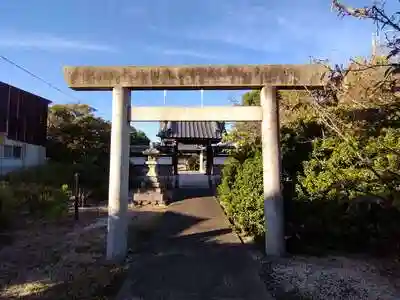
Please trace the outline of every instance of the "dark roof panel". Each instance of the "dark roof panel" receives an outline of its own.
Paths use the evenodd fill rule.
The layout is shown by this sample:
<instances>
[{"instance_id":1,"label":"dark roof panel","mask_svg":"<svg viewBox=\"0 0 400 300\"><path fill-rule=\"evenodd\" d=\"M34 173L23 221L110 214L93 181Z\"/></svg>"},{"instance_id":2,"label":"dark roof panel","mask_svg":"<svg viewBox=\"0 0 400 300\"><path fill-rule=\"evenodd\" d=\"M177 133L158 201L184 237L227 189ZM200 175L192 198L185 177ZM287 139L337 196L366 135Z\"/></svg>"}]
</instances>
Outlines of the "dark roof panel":
<instances>
[{"instance_id":1,"label":"dark roof panel","mask_svg":"<svg viewBox=\"0 0 400 300\"><path fill-rule=\"evenodd\" d=\"M37 100L42 102L46 104L51 104L52 102L52 101L40 96L24 90L16 87L7 83L0 81L0 87L5 87L15 91L19 94L25 95L28 97L32 97L37 99Z\"/></svg>"},{"instance_id":2,"label":"dark roof panel","mask_svg":"<svg viewBox=\"0 0 400 300\"><path fill-rule=\"evenodd\" d=\"M160 122L160 131L159 136L165 138L196 139L207 139L218 140L222 139L222 135L224 131L224 122L208 121L173 121L171 122Z\"/></svg>"}]
</instances>

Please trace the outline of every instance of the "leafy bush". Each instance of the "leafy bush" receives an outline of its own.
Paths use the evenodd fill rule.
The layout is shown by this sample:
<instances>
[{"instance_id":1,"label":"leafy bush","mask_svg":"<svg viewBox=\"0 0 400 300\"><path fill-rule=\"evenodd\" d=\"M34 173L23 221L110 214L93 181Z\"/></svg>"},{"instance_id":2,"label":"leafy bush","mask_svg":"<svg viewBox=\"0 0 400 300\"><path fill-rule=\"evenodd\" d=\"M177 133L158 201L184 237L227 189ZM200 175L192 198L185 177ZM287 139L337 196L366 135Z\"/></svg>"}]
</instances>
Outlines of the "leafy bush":
<instances>
[{"instance_id":1,"label":"leafy bush","mask_svg":"<svg viewBox=\"0 0 400 300\"><path fill-rule=\"evenodd\" d=\"M248 159L242 165L236 160L232 159L223 170L223 179L221 184L218 188L221 203L229 217L233 220L236 227L243 233L254 235L262 235L264 230L263 198L262 193L263 184L262 177L262 165L260 152L253 157Z\"/></svg>"},{"instance_id":2,"label":"leafy bush","mask_svg":"<svg viewBox=\"0 0 400 300\"><path fill-rule=\"evenodd\" d=\"M61 188L57 188L29 183L10 184L5 182L1 182L0 187L0 228L5 228L12 225L12 220L16 221L20 221L22 217L28 216L31 218L39 218L54 219L58 218L67 212L69 196L66 190Z\"/></svg>"},{"instance_id":3,"label":"leafy bush","mask_svg":"<svg viewBox=\"0 0 400 300\"><path fill-rule=\"evenodd\" d=\"M187 162L188 169L194 171L199 170L199 159L198 155L194 155L190 156Z\"/></svg>"},{"instance_id":4,"label":"leafy bush","mask_svg":"<svg viewBox=\"0 0 400 300\"><path fill-rule=\"evenodd\" d=\"M320 253L327 251L336 251L369 252L375 254L399 253L400 247L399 241L400 235L400 213L395 207L385 207L375 203L339 201L325 200L311 201L307 199L297 199L294 201L287 201L286 206L287 215L286 224L286 230L287 246L289 251L294 252Z\"/></svg>"},{"instance_id":5,"label":"leafy bush","mask_svg":"<svg viewBox=\"0 0 400 300\"><path fill-rule=\"evenodd\" d=\"M16 171L5 175L3 179L11 184L17 183L35 183L41 185L53 187L58 189L65 184L71 187L75 187L75 173L79 174L79 187L83 193L89 195L89 198L94 202L100 202L106 200L108 195L108 170L99 166L92 164L72 164L53 162L48 163L48 164Z\"/></svg>"},{"instance_id":6,"label":"leafy bush","mask_svg":"<svg viewBox=\"0 0 400 300\"><path fill-rule=\"evenodd\" d=\"M9 173L2 178L11 184L26 183L38 183L49 186L58 187L65 183L69 184L73 182L73 169L72 165L68 165L59 163L47 163L49 164L14 171Z\"/></svg>"},{"instance_id":7,"label":"leafy bush","mask_svg":"<svg viewBox=\"0 0 400 300\"><path fill-rule=\"evenodd\" d=\"M400 195L399 187L400 185L398 172L400 165L400 153L396 153L396 149L400 149L400 129L388 129L382 131L382 134L376 138L372 137L366 139L358 137L348 137L347 140L342 140L336 137L331 137L324 139L317 139L314 144L311 160L304 162L304 175L299 177L302 188L299 191L299 196L306 197L311 200L317 200L322 199L331 200L351 200L360 196L367 195L383 201L388 205L394 204L398 200Z\"/></svg>"},{"instance_id":8,"label":"leafy bush","mask_svg":"<svg viewBox=\"0 0 400 300\"><path fill-rule=\"evenodd\" d=\"M400 130L391 128L383 131L377 138L349 137L345 140L335 137L315 140L310 160L304 162L304 172L299 177L296 197L286 204L287 209L289 246L297 250L309 248L342 249L354 251L400 251L398 239L400 235L399 186L400 186L398 171L400 164L400 155L389 149L400 149Z\"/></svg>"},{"instance_id":9,"label":"leafy bush","mask_svg":"<svg viewBox=\"0 0 400 300\"><path fill-rule=\"evenodd\" d=\"M351 140L344 141L338 137L318 138L308 147L301 136L294 137L289 134L282 138L283 158L283 173L287 175L283 180L285 203L286 234L288 250L293 252L334 250L382 252L383 251L400 251L400 211L394 205L399 198L399 179L397 173L400 163L400 157L386 149L400 149L400 130L389 129L377 138L361 139L348 137ZM258 237L264 236L264 226L262 192L262 170L261 153L257 152L253 157L248 157L243 163L231 157L223 170L221 184L218 188L220 202L227 214L238 229L247 234ZM299 147L309 151L299 152ZM364 156L365 160L360 160L359 154ZM288 133L287 129L281 131Z\"/></svg>"},{"instance_id":10,"label":"leafy bush","mask_svg":"<svg viewBox=\"0 0 400 300\"><path fill-rule=\"evenodd\" d=\"M18 204L14 199L12 190L11 190L5 182L0 182L0 230L8 227L12 218L17 210L18 206Z\"/></svg>"},{"instance_id":11,"label":"leafy bush","mask_svg":"<svg viewBox=\"0 0 400 300\"><path fill-rule=\"evenodd\" d=\"M9 226L12 219L19 219L23 214L31 218L43 218L50 219L57 218L67 212L69 199L73 192L75 184L75 174L79 173L79 185L80 193L86 197L85 201L90 200L97 202L107 199L108 187L108 171L92 164L69 164L63 163L51 162L45 165L24 169L9 173L3 177L3 181L0 186L0 226L3 228Z\"/></svg>"}]
</instances>

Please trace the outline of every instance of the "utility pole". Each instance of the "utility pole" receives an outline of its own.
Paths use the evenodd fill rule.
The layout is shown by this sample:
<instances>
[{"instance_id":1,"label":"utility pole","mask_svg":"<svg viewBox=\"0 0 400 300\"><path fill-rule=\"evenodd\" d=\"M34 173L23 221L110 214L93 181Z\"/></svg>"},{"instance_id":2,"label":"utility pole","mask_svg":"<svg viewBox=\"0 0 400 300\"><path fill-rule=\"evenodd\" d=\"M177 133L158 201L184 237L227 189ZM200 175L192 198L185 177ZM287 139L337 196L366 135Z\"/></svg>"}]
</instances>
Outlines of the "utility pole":
<instances>
[{"instance_id":1,"label":"utility pole","mask_svg":"<svg viewBox=\"0 0 400 300\"><path fill-rule=\"evenodd\" d=\"M372 56L375 57L376 57L377 53L377 43L378 43L377 39L377 35L378 34L374 33L372 35Z\"/></svg>"}]
</instances>

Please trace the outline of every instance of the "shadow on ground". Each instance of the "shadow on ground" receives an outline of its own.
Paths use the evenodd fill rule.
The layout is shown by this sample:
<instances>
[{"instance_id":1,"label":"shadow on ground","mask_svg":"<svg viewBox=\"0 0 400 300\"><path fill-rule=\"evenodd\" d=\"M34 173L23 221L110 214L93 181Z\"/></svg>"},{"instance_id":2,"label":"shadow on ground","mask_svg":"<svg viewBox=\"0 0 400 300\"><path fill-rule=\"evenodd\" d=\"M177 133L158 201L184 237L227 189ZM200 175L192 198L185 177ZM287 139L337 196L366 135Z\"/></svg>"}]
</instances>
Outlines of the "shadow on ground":
<instances>
[{"instance_id":1,"label":"shadow on ground","mask_svg":"<svg viewBox=\"0 0 400 300\"><path fill-rule=\"evenodd\" d=\"M175 202L183 201L188 199L205 197L209 197L216 196L216 189L215 187L207 188L190 188L180 187L175 193Z\"/></svg>"},{"instance_id":2,"label":"shadow on ground","mask_svg":"<svg viewBox=\"0 0 400 300\"><path fill-rule=\"evenodd\" d=\"M250 246L243 245L233 232L225 218L215 198L204 196L211 192L206 189L181 190L181 200L171 204L167 212L162 215L158 222L156 230L151 230L145 239L141 238L132 243L137 246L130 253L131 266L127 279L117 299L260 299L268 299L265 287L259 277L259 266L251 257L248 251ZM186 208L190 205L191 211Z\"/></svg>"},{"instance_id":3,"label":"shadow on ground","mask_svg":"<svg viewBox=\"0 0 400 300\"><path fill-rule=\"evenodd\" d=\"M130 226L128 239L129 253L126 261L122 264L111 264L105 261L105 227L102 231L103 236L96 250L97 259L81 262L70 262L73 272L40 273L36 278L17 276L8 287L29 286L29 292L22 293L17 297L7 297L7 299L21 299L25 300L44 299L196 299L267 299L265 288L259 277L259 266L250 256L248 250L232 232L227 222L221 222L220 211L215 210L216 205L220 208L213 197L213 189L180 189L178 201L169 206L166 212L138 212ZM48 244L49 248L61 242L66 236L60 236L58 241L54 240ZM80 247L84 255L93 254L89 248ZM185 205L189 204L193 211L187 212Z\"/></svg>"}]
</instances>

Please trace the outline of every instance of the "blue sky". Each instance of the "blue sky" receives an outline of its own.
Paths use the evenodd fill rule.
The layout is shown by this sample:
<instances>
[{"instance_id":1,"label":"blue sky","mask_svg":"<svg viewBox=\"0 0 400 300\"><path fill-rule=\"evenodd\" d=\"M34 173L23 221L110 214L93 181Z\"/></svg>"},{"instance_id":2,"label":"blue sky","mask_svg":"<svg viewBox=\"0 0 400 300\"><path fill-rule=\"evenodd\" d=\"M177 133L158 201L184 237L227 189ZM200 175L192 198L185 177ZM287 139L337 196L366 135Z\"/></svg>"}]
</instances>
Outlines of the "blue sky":
<instances>
[{"instance_id":1,"label":"blue sky","mask_svg":"<svg viewBox=\"0 0 400 300\"><path fill-rule=\"evenodd\" d=\"M346 62L351 56L368 55L371 50L371 37L374 27L370 23L349 18L341 19L330 11L330 0L203 0L199 1L167 0L71 0L65 1L43 0L30 1L22 0L1 0L0 5L0 55L5 56L52 83L73 97L96 108L100 116L109 119L111 115L111 92L76 92L68 89L63 79L62 69L64 65L166 65L193 64L252 64L309 63L310 57L328 59L334 62ZM56 91L7 63L0 61L0 80L47 98L56 103L70 103L76 101ZM243 92L225 91L204 91L204 105L229 105L233 99L238 100ZM186 92L167 92L167 105L200 105L200 91ZM163 105L163 92L147 92L132 93L132 105ZM158 127L156 123L133 124L148 134L154 140ZM352 5L370 4L368 0L351 0Z\"/></svg>"}]
</instances>

